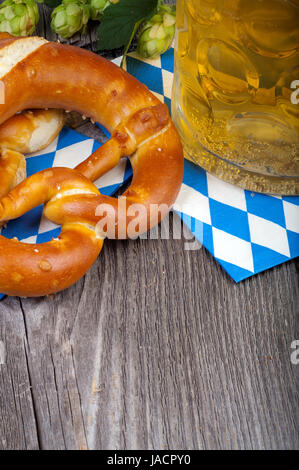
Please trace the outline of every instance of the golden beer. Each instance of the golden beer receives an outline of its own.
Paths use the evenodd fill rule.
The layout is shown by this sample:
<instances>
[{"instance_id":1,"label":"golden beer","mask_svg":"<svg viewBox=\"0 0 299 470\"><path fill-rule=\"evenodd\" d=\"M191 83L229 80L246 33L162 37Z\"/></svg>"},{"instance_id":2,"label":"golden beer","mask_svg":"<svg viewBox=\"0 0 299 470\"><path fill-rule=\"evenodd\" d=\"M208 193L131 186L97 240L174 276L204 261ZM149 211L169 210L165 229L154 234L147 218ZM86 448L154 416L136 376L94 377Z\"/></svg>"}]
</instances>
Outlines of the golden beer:
<instances>
[{"instance_id":1,"label":"golden beer","mask_svg":"<svg viewBox=\"0 0 299 470\"><path fill-rule=\"evenodd\" d=\"M177 30L175 56L175 78L173 90L172 109L173 117L182 138L186 157L222 179L250 190L281 194L299 194L299 0L177 0Z\"/></svg>"}]
</instances>

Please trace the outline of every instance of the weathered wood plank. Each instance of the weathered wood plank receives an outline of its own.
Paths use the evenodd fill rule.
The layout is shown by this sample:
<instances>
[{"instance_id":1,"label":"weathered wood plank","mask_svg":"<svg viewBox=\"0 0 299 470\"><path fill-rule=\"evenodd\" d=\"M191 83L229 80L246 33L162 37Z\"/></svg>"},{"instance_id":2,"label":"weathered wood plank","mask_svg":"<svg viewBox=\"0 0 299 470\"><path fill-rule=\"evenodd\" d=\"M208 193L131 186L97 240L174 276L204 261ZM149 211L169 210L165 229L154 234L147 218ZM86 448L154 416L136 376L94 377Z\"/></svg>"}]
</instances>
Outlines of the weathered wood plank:
<instances>
[{"instance_id":1,"label":"weathered wood plank","mask_svg":"<svg viewBox=\"0 0 299 470\"><path fill-rule=\"evenodd\" d=\"M48 299L22 300L28 339L28 358L32 389L39 426L39 439L43 448L126 448L247 448L295 448L299 445L294 412L296 406L295 366L290 363L290 345L295 337L295 315L298 296L294 263L288 263L236 286L206 252L183 252L181 241L146 240L134 242L107 242L103 253L89 274L74 287ZM16 299L6 299L0 305L0 313L16 307ZM20 314L17 309L10 322Z\"/></svg>"},{"instance_id":2,"label":"weathered wood plank","mask_svg":"<svg viewBox=\"0 0 299 470\"><path fill-rule=\"evenodd\" d=\"M10 299L8 305L0 304L0 449L39 449L38 435L32 390L31 379L28 368L28 347L26 327L24 323L23 314L19 299Z\"/></svg>"}]
</instances>

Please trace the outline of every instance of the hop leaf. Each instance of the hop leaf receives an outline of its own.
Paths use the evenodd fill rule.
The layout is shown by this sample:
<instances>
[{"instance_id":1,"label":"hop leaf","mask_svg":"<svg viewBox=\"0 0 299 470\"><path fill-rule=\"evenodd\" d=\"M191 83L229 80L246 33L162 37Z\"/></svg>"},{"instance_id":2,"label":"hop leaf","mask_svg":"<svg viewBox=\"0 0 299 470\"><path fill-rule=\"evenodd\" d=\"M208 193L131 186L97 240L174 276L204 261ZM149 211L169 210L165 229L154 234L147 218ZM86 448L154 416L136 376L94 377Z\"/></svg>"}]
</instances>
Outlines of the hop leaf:
<instances>
[{"instance_id":1,"label":"hop leaf","mask_svg":"<svg viewBox=\"0 0 299 470\"><path fill-rule=\"evenodd\" d=\"M27 36L33 34L37 24L39 20L39 14L37 5L34 0L5 0L0 6L0 32L6 32L11 34L15 36Z\"/></svg>"},{"instance_id":2,"label":"hop leaf","mask_svg":"<svg viewBox=\"0 0 299 470\"><path fill-rule=\"evenodd\" d=\"M99 38L98 43L98 50L108 50L125 46L125 52L127 51L138 28L145 18L152 16L156 10L158 0L110 0L111 5L105 9L98 31Z\"/></svg>"}]
</instances>

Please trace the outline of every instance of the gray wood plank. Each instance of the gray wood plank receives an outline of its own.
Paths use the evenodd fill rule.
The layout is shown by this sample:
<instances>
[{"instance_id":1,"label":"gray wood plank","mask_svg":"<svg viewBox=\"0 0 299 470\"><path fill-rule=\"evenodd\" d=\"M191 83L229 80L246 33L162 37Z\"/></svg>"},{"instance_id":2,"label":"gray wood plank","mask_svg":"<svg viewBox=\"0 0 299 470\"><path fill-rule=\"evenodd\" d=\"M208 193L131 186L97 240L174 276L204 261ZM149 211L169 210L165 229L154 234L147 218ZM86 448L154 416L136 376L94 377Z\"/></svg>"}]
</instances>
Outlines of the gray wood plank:
<instances>
[{"instance_id":1,"label":"gray wood plank","mask_svg":"<svg viewBox=\"0 0 299 470\"><path fill-rule=\"evenodd\" d=\"M290 358L292 341L298 338L298 279L295 262L290 262L238 284L232 281L205 249L198 251L184 251L184 240L107 241L100 257L88 274L73 287L57 295L38 299L7 298L0 302L0 364L0 409L0 449L136 449L299 449L298 424L295 412L298 405L298 391L295 385L299 367L291 364ZM50 39L54 38L48 27L49 11L41 17L39 31ZM88 135L102 139L99 131L88 123L78 129Z\"/></svg>"},{"instance_id":2,"label":"gray wood plank","mask_svg":"<svg viewBox=\"0 0 299 470\"><path fill-rule=\"evenodd\" d=\"M28 359L40 444L44 448L130 449L134 448L173 449L196 448L279 449L298 448L298 432L295 419L296 400L295 367L290 363L291 343L299 334L295 329L295 315L298 302L298 293L294 263L288 263L237 285L232 282L204 249L199 252L183 252L182 241L145 240L134 242L106 242L105 248L97 263L82 281L66 291L51 298L21 301L26 324L28 343ZM12 325L21 313L16 300L7 298L0 304L1 324L7 317L1 313L14 310L10 318Z\"/></svg>"},{"instance_id":3,"label":"gray wood plank","mask_svg":"<svg viewBox=\"0 0 299 470\"><path fill-rule=\"evenodd\" d=\"M24 322L20 299L11 299L7 306L0 303L0 450L15 449L29 449L33 450L39 448L38 432L36 422L36 418L32 393L32 385L28 367L28 348L27 333Z\"/></svg>"}]
</instances>

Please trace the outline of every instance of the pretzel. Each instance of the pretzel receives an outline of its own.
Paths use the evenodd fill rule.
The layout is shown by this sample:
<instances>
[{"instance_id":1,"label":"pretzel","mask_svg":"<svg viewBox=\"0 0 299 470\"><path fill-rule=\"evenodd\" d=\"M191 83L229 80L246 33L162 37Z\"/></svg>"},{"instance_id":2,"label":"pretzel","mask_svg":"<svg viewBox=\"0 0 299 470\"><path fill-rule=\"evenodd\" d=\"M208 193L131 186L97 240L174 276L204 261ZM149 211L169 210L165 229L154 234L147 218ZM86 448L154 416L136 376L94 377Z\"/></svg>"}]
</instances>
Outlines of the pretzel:
<instances>
[{"instance_id":1,"label":"pretzel","mask_svg":"<svg viewBox=\"0 0 299 470\"><path fill-rule=\"evenodd\" d=\"M0 124L24 109L45 108L56 108L76 111L102 124L112 135L111 139L75 169L93 182L116 165L122 157L130 156L133 172L133 181L121 198L125 208L124 212L119 211L119 200L103 195L92 196L74 188L67 198L51 197L45 209L45 215L57 224L87 224L94 227L105 218L107 229L100 237L127 238L129 224L134 218L136 204L141 204L146 209L138 224L142 231L147 230L168 213L178 194L183 177L183 152L178 134L169 116L167 106L163 104L142 84L117 66L95 54L75 47L48 42L41 38L7 38L0 40L0 56L6 58L0 68L0 76L5 92L5 103L0 106ZM57 273L61 264L62 252L50 262L52 276L58 283L55 288L44 282L34 288L33 282L27 289L27 279L33 278L40 284L36 271L31 264L32 249L40 249L38 245L25 249L21 243L0 238L0 292L27 295L42 295L64 289L68 283L58 281ZM25 212L29 206L24 201L24 186L36 184L34 195L45 189L37 184L42 174L37 174L36 180L31 178L13 190L0 204L0 221L9 220ZM22 268L26 285L20 281L15 283L10 279L5 285L5 275L12 270L13 262L8 253L13 254ZM77 269L78 259L72 255L72 250L78 250L77 242L66 244L64 257ZM162 206L158 220L151 221L150 212L153 205ZM10 199L23 210L17 212L7 204ZM97 212L99 206L110 207L106 214ZM44 259L48 259L46 243L43 253ZM57 177L55 169L53 178ZM17 86L22 81L22 87Z\"/></svg>"}]
</instances>

